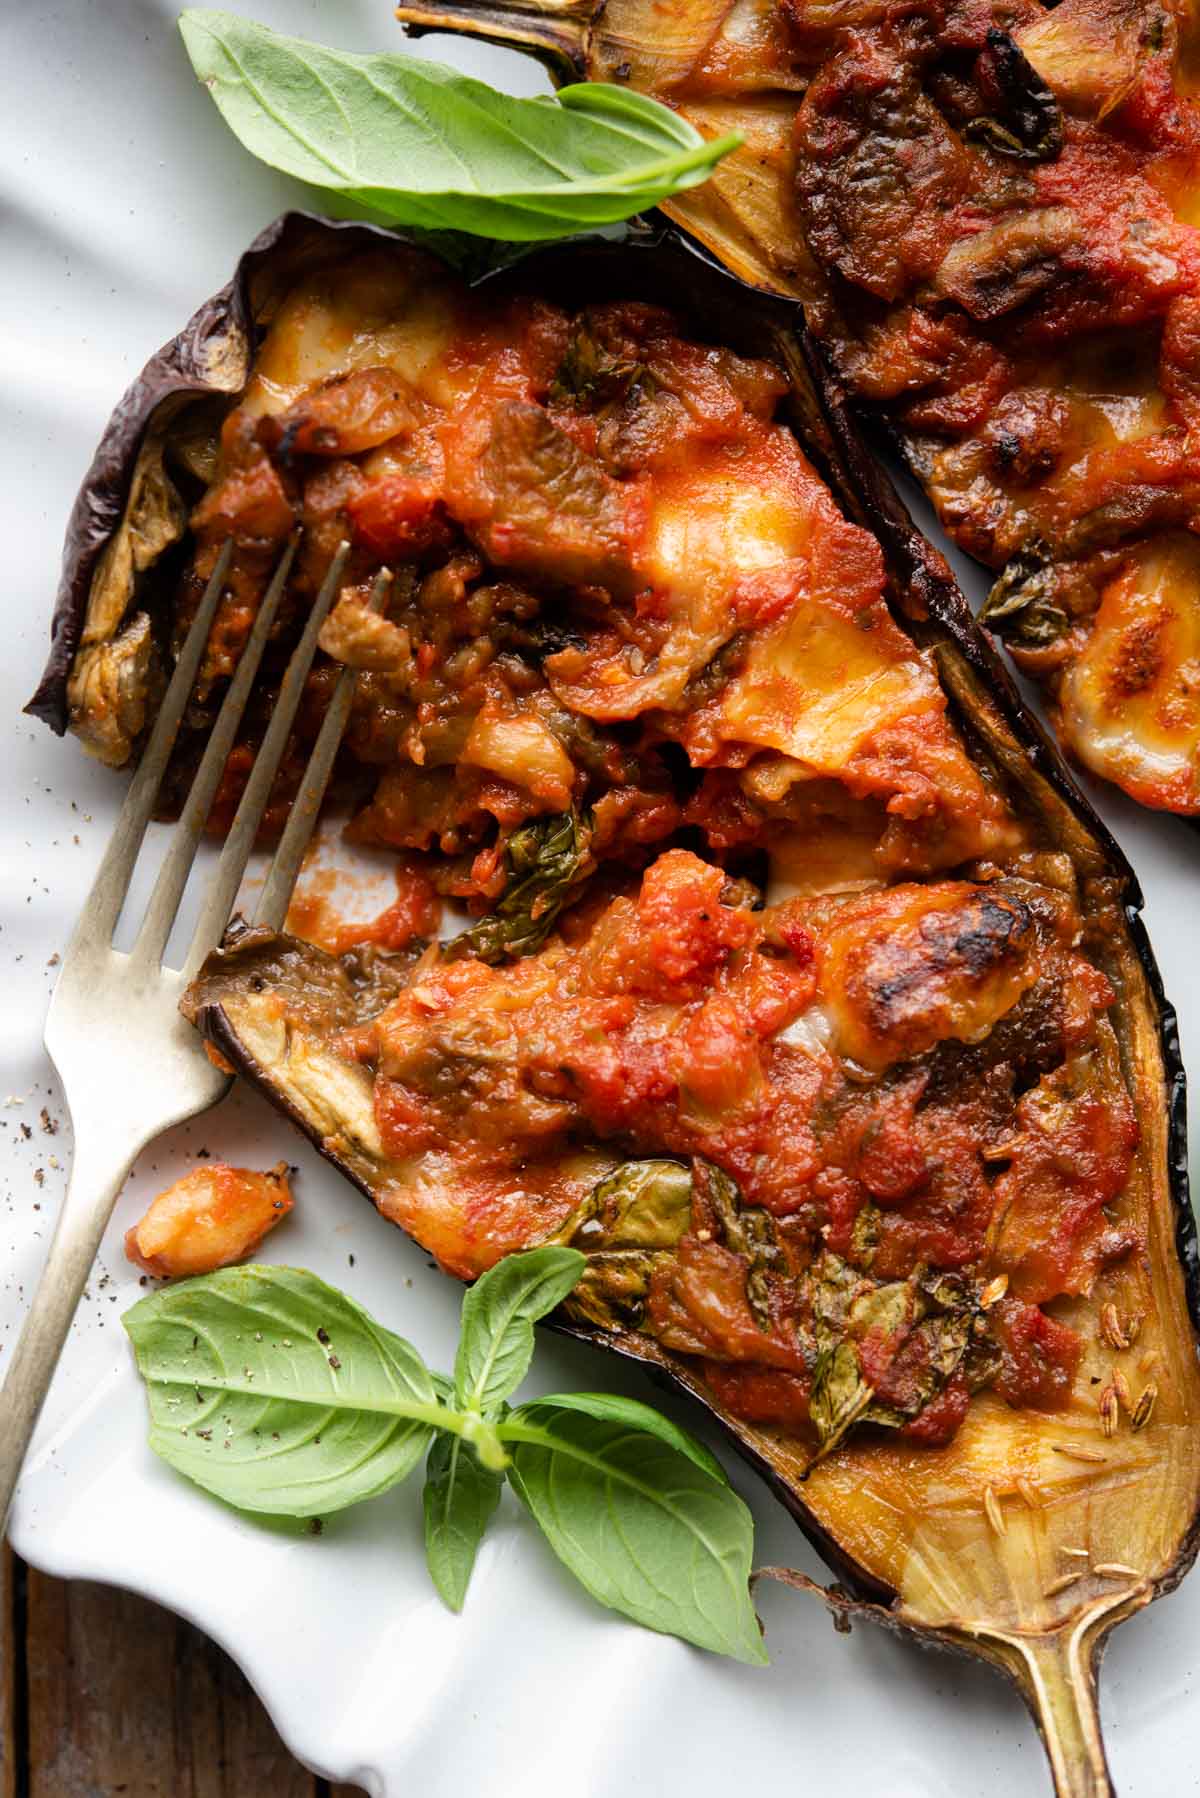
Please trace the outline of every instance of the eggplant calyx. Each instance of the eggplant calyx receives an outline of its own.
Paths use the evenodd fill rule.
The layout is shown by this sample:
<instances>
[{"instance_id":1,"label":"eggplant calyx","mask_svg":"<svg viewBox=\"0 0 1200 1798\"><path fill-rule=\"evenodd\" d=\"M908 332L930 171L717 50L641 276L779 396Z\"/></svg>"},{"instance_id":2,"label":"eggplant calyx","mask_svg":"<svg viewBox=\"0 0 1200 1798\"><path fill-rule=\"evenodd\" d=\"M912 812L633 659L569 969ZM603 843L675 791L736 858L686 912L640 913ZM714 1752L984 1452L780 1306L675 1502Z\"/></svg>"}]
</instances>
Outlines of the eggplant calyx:
<instances>
[{"instance_id":1,"label":"eggplant calyx","mask_svg":"<svg viewBox=\"0 0 1200 1798\"><path fill-rule=\"evenodd\" d=\"M841 1634L851 1633L851 1618L869 1616L875 1622L886 1624L891 1620L887 1607L867 1600L856 1599L836 1581L826 1586L797 1569L776 1565L766 1565L752 1570L750 1584L753 1593L761 1581L768 1580L782 1584L792 1589L808 1592L819 1598L828 1609L836 1631Z\"/></svg>"},{"instance_id":2,"label":"eggplant calyx","mask_svg":"<svg viewBox=\"0 0 1200 1798\"><path fill-rule=\"evenodd\" d=\"M547 65L556 77L584 78L588 77L592 32L599 6L596 0L488 0L476 5L473 0L441 0L440 4L405 6L402 17L407 32L416 39L430 32L453 32L468 29L472 35L525 49Z\"/></svg>"}]
</instances>

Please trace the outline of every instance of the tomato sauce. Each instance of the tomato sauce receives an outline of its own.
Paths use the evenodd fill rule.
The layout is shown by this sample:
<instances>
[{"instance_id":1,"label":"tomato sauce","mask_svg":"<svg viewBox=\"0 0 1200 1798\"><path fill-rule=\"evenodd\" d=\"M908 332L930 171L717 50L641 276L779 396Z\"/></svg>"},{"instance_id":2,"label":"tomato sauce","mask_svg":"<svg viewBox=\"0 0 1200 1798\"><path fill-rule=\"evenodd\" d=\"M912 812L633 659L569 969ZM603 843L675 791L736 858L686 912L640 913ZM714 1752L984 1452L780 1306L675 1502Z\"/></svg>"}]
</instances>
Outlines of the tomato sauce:
<instances>
[{"instance_id":1,"label":"tomato sauce","mask_svg":"<svg viewBox=\"0 0 1200 1798\"><path fill-rule=\"evenodd\" d=\"M375 917L343 917L323 875L295 897L287 928L357 970L384 967L387 1007L326 1044L371 1091L382 1209L454 1274L469 1279L519 1247L576 1239L590 1256L577 1298L608 1328L640 1331L682 1357L735 1414L828 1447L846 1426L895 1430L920 1443L947 1441L983 1387L1020 1406L1065 1403L1080 1344L1047 1309L1141 1246L1122 1213L1137 1133L1106 1012L1113 995L1085 953L1080 900L1065 860L1043 849L961 733L932 655L892 610L879 543L843 513L779 413L789 382L774 362L694 339L667 310L624 302L569 309L527 295L472 295L416 259L380 250L281 299L245 395L224 421L217 476L193 516L199 549L179 595L182 628L224 541L235 549L202 680L201 706L236 659L281 546L303 531L264 688L228 763L211 824L227 829L270 711L272 673L343 540L351 547L269 814L282 818L343 669L357 678L337 775L353 807L350 840L396 856L396 898ZM863 380L910 399L932 431L992 430L987 453L1028 469L1057 462L1075 425L1050 399L1003 406L1014 358L1092 324L1084 293L998 344L962 321L996 296L969 255L945 276L960 313L909 303L909 263L939 279L953 240L986 238L963 147L942 140L899 49L866 34L805 102L814 139L833 160L844 151L850 63L926 119L892 239L859 270L895 306L862 364ZM1129 185L1143 153L1132 141L1099 162L1076 136L1045 183L1043 214L1096 207L1095 282L1123 284L1130 319L1182 294L1164 260L1133 271L1128 230L1103 219L1121 191L1182 268L1160 198ZM1106 444L1062 492L1116 503L1134 471L1144 497L1179 489L1168 445ZM436 941L443 900L466 904L471 928L448 946ZM833 220L854 262L857 195ZM382 610L367 604L383 561L393 576Z\"/></svg>"},{"instance_id":2,"label":"tomato sauce","mask_svg":"<svg viewBox=\"0 0 1200 1798\"><path fill-rule=\"evenodd\" d=\"M1200 728L1191 705L1192 633L1166 628L1154 668L1124 691L1097 692L1092 638L1144 632L1148 581L1137 579L1171 532L1195 532L1200 515L1200 442L1197 438L1195 312L1200 294L1200 112L1187 69L1195 53L1195 22L1184 12L1144 17L1098 0L1016 0L1003 8L953 0L919 8L789 0L786 17L812 75L795 117L794 224L822 270L810 312L849 385L900 429L945 527L964 549L1004 574L986 614L1024 669L1047 684L1061 736L1082 761L1147 805L1200 812ZM675 83L681 104L708 91L700 68ZM1180 567L1166 598L1188 613L1192 582Z\"/></svg>"},{"instance_id":3,"label":"tomato sauce","mask_svg":"<svg viewBox=\"0 0 1200 1798\"><path fill-rule=\"evenodd\" d=\"M387 1012L341 1041L343 1050L374 1069L376 1115L386 1150L401 1166L454 1168L450 1191L414 1178L405 1223L456 1273L476 1272L509 1236L481 1237L478 1206L517 1206L526 1229L540 1192L542 1229L562 1229L578 1200L558 1179L564 1155L599 1143L617 1156L697 1157L735 1180L741 1202L771 1218L773 1251L791 1269L766 1322L748 1307L745 1257L722 1242L698 1199L689 1229L650 1279L644 1325L666 1346L726 1369L709 1382L740 1415L783 1423L803 1408L814 1365L803 1347L803 1274L831 1255L879 1283L919 1283L934 1269L982 1286L1004 1270L1011 1296L983 1317L997 1350L986 1376L1012 1403L1050 1404L1068 1388L1079 1349L1073 1333L1038 1309L1053 1296L1087 1289L1098 1272L1137 1245L1110 1215L1127 1179L1137 1135L1103 1014L1112 992L1075 949L1071 909L1015 882L898 887L850 901L794 900L756 911L737 903L720 868L674 850L652 864L635 895L611 900L581 933L506 967L431 959ZM915 1400L934 1377L938 1337L886 1325L864 1335L857 1352L880 1405L912 1413L918 1440L944 1440L960 1420L969 1390L955 1373L928 1414ZM1038 1023L1023 1042L1022 1010Z\"/></svg>"},{"instance_id":4,"label":"tomato sauce","mask_svg":"<svg viewBox=\"0 0 1200 1798\"><path fill-rule=\"evenodd\" d=\"M373 944L393 953L405 950L415 941L436 938L441 918L441 901L425 871L401 859L394 868L395 901L374 917L356 920L346 918L338 900L342 877L329 871L304 878L289 906L285 927L288 932L337 956L362 945Z\"/></svg>"}]
</instances>

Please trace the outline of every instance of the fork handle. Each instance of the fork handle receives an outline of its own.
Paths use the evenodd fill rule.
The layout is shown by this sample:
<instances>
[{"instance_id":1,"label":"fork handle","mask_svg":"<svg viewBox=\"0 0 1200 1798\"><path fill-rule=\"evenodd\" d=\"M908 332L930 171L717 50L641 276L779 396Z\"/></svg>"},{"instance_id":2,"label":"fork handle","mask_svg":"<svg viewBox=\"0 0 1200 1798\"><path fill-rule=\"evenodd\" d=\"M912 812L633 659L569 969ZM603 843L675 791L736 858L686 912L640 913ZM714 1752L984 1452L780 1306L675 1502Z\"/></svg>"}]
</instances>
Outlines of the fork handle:
<instances>
[{"instance_id":1,"label":"fork handle","mask_svg":"<svg viewBox=\"0 0 1200 1798\"><path fill-rule=\"evenodd\" d=\"M0 1530L6 1525L12 1497L33 1432L83 1290L91 1274L101 1240L128 1172L142 1145L139 1141L104 1155L85 1153L77 1137L71 1176L42 1274L0 1392Z\"/></svg>"}]
</instances>

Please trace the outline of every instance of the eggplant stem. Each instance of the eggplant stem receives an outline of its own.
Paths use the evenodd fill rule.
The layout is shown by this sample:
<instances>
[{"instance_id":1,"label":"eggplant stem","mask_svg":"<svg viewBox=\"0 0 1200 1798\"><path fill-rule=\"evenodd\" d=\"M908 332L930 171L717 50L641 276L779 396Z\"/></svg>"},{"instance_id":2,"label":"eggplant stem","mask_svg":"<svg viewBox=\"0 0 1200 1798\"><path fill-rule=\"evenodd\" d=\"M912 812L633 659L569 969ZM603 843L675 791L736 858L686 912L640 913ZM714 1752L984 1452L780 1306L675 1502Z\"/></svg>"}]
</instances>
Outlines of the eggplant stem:
<instances>
[{"instance_id":1,"label":"eggplant stem","mask_svg":"<svg viewBox=\"0 0 1200 1798\"><path fill-rule=\"evenodd\" d=\"M1050 1764L1056 1798L1112 1798L1113 1790L1106 1761L1100 1721L1094 1648L1080 1627L1042 1640L1020 1643L1028 1679L1019 1682L1037 1723Z\"/></svg>"},{"instance_id":2,"label":"eggplant stem","mask_svg":"<svg viewBox=\"0 0 1200 1798\"><path fill-rule=\"evenodd\" d=\"M458 32L528 50L546 64L556 80L586 78L593 22L599 9L596 0L435 0L428 4L402 4L396 7L396 17L414 37L429 32Z\"/></svg>"},{"instance_id":3,"label":"eggplant stem","mask_svg":"<svg viewBox=\"0 0 1200 1798\"><path fill-rule=\"evenodd\" d=\"M1151 1587L1143 1581L1130 1590L1097 1600L1075 1618L1046 1633L995 1634L977 1641L977 1649L1001 1664L1013 1677L1037 1725L1048 1757L1056 1798L1114 1798L1101 1729L1098 1698L1098 1666L1109 1632L1121 1619L1150 1601Z\"/></svg>"}]
</instances>

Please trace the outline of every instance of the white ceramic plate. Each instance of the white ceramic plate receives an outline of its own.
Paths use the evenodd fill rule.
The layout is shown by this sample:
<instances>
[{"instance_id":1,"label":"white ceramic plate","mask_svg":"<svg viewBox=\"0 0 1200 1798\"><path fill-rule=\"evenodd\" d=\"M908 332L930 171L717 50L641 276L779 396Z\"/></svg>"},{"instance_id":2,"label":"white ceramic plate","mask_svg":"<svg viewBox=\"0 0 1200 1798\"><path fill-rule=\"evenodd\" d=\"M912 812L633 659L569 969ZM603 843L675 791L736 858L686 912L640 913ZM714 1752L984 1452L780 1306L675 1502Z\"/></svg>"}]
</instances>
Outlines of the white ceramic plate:
<instances>
[{"instance_id":1,"label":"white ceramic plate","mask_svg":"<svg viewBox=\"0 0 1200 1798\"><path fill-rule=\"evenodd\" d=\"M690 1798L725 1798L735 1790L997 1797L1045 1785L1039 1745L1017 1699L990 1672L916 1650L864 1625L839 1638L819 1603L772 1587L760 1594L773 1664L767 1672L737 1667L609 1617L573 1586L507 1499L459 1620L441 1608L422 1565L417 1482L329 1523L322 1538L249 1525L171 1475L143 1446L143 1406L117 1318L140 1290L119 1243L152 1192L183 1170L198 1146L263 1166L283 1155L299 1163L298 1206L270 1250L341 1284L443 1367L452 1358L459 1293L257 1100L239 1093L197 1125L170 1134L145 1156L122 1199L44 1416L12 1521L15 1547L43 1570L134 1587L197 1621L242 1663L293 1750L320 1772L389 1794L605 1798L687 1790ZM298 195L237 148L189 72L168 0L29 0L0 7L0 204L0 505L3 509L5 647L0 660L0 973L0 1166L0 1370L39 1267L70 1157L69 1125L39 1040L53 954L63 946L119 803L121 783L18 714L40 671L65 517L108 411L143 362L228 275L246 242ZM1200 1577L1118 1631L1104 1669L1104 1709L1115 1778L1125 1798L1155 1798L1196 1788ZM1189 1046L1200 1052L1199 835L1103 796L1101 804L1143 876L1152 932ZM386 0L232 0L270 24L355 49L401 48ZM736 1465L732 1475L757 1512L759 1559L823 1571L784 1512ZM571 1344L545 1342L537 1360L541 1389L642 1384ZM437 38L419 47L519 93L545 87L533 62Z\"/></svg>"}]
</instances>

